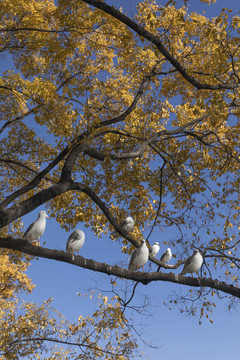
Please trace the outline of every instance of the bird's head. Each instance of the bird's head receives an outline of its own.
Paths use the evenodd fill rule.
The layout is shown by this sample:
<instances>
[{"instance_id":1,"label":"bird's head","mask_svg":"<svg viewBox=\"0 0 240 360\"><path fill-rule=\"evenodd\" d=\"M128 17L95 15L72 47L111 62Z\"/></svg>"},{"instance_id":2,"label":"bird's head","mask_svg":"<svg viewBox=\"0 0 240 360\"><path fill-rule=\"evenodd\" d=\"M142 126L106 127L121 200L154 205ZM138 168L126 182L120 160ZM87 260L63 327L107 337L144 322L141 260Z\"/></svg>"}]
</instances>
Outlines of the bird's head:
<instances>
[{"instance_id":1,"label":"bird's head","mask_svg":"<svg viewBox=\"0 0 240 360\"><path fill-rule=\"evenodd\" d=\"M82 230L78 229L77 228L74 232L78 239L79 238L80 239L81 238L83 233Z\"/></svg>"},{"instance_id":2,"label":"bird's head","mask_svg":"<svg viewBox=\"0 0 240 360\"><path fill-rule=\"evenodd\" d=\"M46 212L47 211L40 211L38 217L41 218L49 218L49 217Z\"/></svg>"},{"instance_id":3,"label":"bird's head","mask_svg":"<svg viewBox=\"0 0 240 360\"><path fill-rule=\"evenodd\" d=\"M129 216L129 217L126 218L126 222L129 224L134 224L134 219L133 218Z\"/></svg>"}]
</instances>

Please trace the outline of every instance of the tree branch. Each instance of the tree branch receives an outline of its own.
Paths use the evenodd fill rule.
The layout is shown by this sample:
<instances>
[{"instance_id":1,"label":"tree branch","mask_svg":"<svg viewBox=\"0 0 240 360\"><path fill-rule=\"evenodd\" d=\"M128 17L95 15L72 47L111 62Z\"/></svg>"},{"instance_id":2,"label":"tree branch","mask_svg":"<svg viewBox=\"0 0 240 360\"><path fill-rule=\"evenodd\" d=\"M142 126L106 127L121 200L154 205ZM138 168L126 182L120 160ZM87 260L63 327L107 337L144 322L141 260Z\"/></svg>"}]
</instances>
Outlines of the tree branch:
<instances>
[{"instance_id":1,"label":"tree branch","mask_svg":"<svg viewBox=\"0 0 240 360\"><path fill-rule=\"evenodd\" d=\"M47 189L41 191L24 201L19 204L16 204L4 211L0 211L0 228L4 227L13 221L33 210L41 205L46 202L70 190L71 190L71 183L67 182L60 182L52 186Z\"/></svg>"},{"instance_id":2,"label":"tree branch","mask_svg":"<svg viewBox=\"0 0 240 360\"><path fill-rule=\"evenodd\" d=\"M105 126L117 123L118 122L123 121L136 107L136 106L144 91L144 87L146 82L150 80L155 74L155 70L159 62L158 60L150 72L149 75L144 76L137 93L132 103L128 108L128 109L118 116L109 120L102 121L100 124L100 126Z\"/></svg>"},{"instance_id":3,"label":"tree branch","mask_svg":"<svg viewBox=\"0 0 240 360\"><path fill-rule=\"evenodd\" d=\"M33 108L29 110L21 115L18 116L14 119L7 121L6 122L0 129L0 135L5 129L6 128L13 123L17 122L16 121L24 119L24 118L33 113L41 106L38 105Z\"/></svg>"},{"instance_id":4,"label":"tree branch","mask_svg":"<svg viewBox=\"0 0 240 360\"><path fill-rule=\"evenodd\" d=\"M124 231L120 225L114 217L109 209L106 205L101 199L91 188L84 184L79 182L73 182L71 185L71 190L81 191L83 192L91 198L95 204L97 204L111 224L112 224L117 231L118 233L131 242L134 246L138 248L140 245L136 240L131 237L128 233Z\"/></svg>"},{"instance_id":5,"label":"tree branch","mask_svg":"<svg viewBox=\"0 0 240 360\"><path fill-rule=\"evenodd\" d=\"M106 350L102 349L99 347L88 344L86 344L78 342L72 342L64 340L55 339L55 338L40 337L37 337L33 338L28 338L15 340L11 342L4 345L2 346L10 346L21 343L26 342L31 342L38 341L43 342L45 341L50 342L67 345L81 347L79 348L83 347L91 349L96 350L102 353L107 354L114 356L118 355L119 356L122 354L120 353L116 354L116 353Z\"/></svg>"},{"instance_id":6,"label":"tree branch","mask_svg":"<svg viewBox=\"0 0 240 360\"><path fill-rule=\"evenodd\" d=\"M39 172L33 169L27 165L19 161L10 159L4 159L0 158L0 163L12 164L17 165L20 167L21 167L37 175L39 174ZM51 178L47 176L42 177L46 180L47 180L53 183L56 183L56 181Z\"/></svg>"},{"instance_id":7,"label":"tree branch","mask_svg":"<svg viewBox=\"0 0 240 360\"><path fill-rule=\"evenodd\" d=\"M200 287L204 286L210 288L218 290L231 295L240 299L240 288L234 287L233 285L229 285L224 282L208 278L198 278L188 277L181 275L176 275L171 272L170 273L154 272L149 273L143 272L134 272L120 267L98 262L91 259L87 259L76 255L72 261L72 255L62 251L39 247L32 245L24 239L15 239L10 237L8 238L0 238L0 247L20 251L27 254L39 257L60 261L74 265L83 268L113 276L121 277L122 278L139 282L146 285L150 282L157 281L165 281L182 285L196 287Z\"/></svg>"},{"instance_id":8,"label":"tree branch","mask_svg":"<svg viewBox=\"0 0 240 360\"><path fill-rule=\"evenodd\" d=\"M69 151L71 147L72 146L67 146L49 165L36 176L25 186L24 186L7 197L0 205L0 209L1 211L8 205L16 199L34 188L38 185L45 176L48 173L66 156Z\"/></svg>"},{"instance_id":9,"label":"tree branch","mask_svg":"<svg viewBox=\"0 0 240 360\"><path fill-rule=\"evenodd\" d=\"M205 84L200 82L195 78L188 73L187 69L183 66L181 64L167 49L159 38L142 27L125 15L111 6L99 0L81 0L86 3L92 6L101 10L117 19L121 22L126 25L140 36L141 36L148 40L156 46L161 53L181 74L188 82L198 89L209 89L213 90L224 89L233 89L239 87L239 84L218 84L214 85L210 84Z\"/></svg>"},{"instance_id":10,"label":"tree branch","mask_svg":"<svg viewBox=\"0 0 240 360\"><path fill-rule=\"evenodd\" d=\"M161 136L166 135L170 136L179 134L184 131L187 127L193 126L208 118L211 115L207 114L199 118L193 120L175 129L171 130L161 130L142 142L142 143L137 150L129 152L121 153L116 153L104 151L100 151L86 144L84 146L82 149L83 152L96 159L102 161L107 157L113 159L127 159L140 157L144 152L147 146L154 142Z\"/></svg>"},{"instance_id":11,"label":"tree branch","mask_svg":"<svg viewBox=\"0 0 240 360\"><path fill-rule=\"evenodd\" d=\"M38 173L39 174L25 186L24 186L7 197L0 205L0 211L2 210L8 205L16 199L22 195L35 188L41 181L45 176L48 173L61 161L63 160L65 156L69 153L69 157L73 156L75 153L77 146L79 147L78 143L86 136L86 133L83 133L73 140L71 144L66 147L45 169ZM70 161L67 157L65 166L62 171L60 182L69 182L71 181L71 177L70 175L69 177L69 172L71 164L70 165ZM71 175L71 171L70 174Z\"/></svg>"}]
</instances>

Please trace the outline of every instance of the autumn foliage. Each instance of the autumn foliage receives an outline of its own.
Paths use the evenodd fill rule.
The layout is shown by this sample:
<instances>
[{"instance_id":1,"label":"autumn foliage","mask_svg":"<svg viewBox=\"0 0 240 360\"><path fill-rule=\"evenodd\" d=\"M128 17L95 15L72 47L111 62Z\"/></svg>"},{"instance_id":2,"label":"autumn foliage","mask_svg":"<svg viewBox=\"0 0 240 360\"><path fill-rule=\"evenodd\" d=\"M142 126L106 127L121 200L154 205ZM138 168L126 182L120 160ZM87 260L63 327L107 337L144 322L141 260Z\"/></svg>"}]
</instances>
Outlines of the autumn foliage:
<instances>
[{"instance_id":1,"label":"autumn foliage","mask_svg":"<svg viewBox=\"0 0 240 360\"><path fill-rule=\"evenodd\" d=\"M177 7L172 0L162 7L154 1L139 1L134 17L128 16L124 8L117 9L100 0L61 0L57 1L8 0L0 2L0 50L7 68L0 76L1 137L0 160L0 221L1 233L0 246L7 249L1 250L1 309L0 313L1 339L5 358L13 359L13 353L24 356L40 356L38 351L47 351L43 341L56 330L59 339L65 343L79 343L88 348L86 358L83 351L82 359L101 357L100 338L85 338L81 333L83 326L91 334L91 327L96 327L95 333L107 338L117 328L118 336L104 348L106 359L121 353L121 360L132 357L136 346L126 331L127 318L122 318L121 305L116 297L109 303L103 300L94 316L70 325L51 309L48 301L42 305L21 303L19 291L32 291L32 285L25 272L31 261L29 255L37 255L37 249L11 239L21 238L24 229L20 218L45 203L51 217L55 217L60 226L68 230L74 229L79 222L90 228L96 236L108 235L114 240L112 232L115 228L121 236L122 251L130 254L148 228L148 242L152 242L151 231L157 228L164 233L173 229L177 235L168 242L175 256L175 265L165 265L166 273L148 274L144 279L127 271L99 267L99 271L143 282L164 280L196 287L190 294L197 293L202 300L200 307L200 317L214 305L214 296L220 291L239 298L238 270L240 265L239 244L239 165L240 49L239 45L240 17L225 9L213 18L189 11L187 0ZM168 272L179 267L178 262L191 254L194 247L200 249L204 256L201 279L174 278ZM137 219L134 233L128 234L121 229L120 222L129 214ZM61 261L68 261L65 255L39 249L40 256L51 258L61 256ZM104 334L105 325L101 323L105 317L114 320L109 333ZM39 338L32 347L22 348L24 338ZM52 348L49 358L59 358ZM65 356L74 351L67 347ZM198 304L190 310L196 313ZM39 320L34 319L37 311ZM80 259L77 266L83 266Z\"/></svg>"}]
</instances>

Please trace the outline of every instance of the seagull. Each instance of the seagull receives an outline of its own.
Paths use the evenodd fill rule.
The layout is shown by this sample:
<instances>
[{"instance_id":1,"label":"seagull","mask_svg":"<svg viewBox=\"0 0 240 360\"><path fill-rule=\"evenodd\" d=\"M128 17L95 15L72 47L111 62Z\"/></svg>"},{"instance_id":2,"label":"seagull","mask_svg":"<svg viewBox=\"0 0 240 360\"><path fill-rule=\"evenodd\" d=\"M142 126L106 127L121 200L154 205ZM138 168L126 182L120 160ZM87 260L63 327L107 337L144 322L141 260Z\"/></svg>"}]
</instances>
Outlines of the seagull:
<instances>
[{"instance_id":1,"label":"seagull","mask_svg":"<svg viewBox=\"0 0 240 360\"><path fill-rule=\"evenodd\" d=\"M141 240L141 246L132 253L132 254L128 268L129 270L133 271L137 270L141 267L143 267L144 270L144 265L147 263L149 255L149 251L145 240Z\"/></svg>"},{"instance_id":2,"label":"seagull","mask_svg":"<svg viewBox=\"0 0 240 360\"><path fill-rule=\"evenodd\" d=\"M121 225L121 226L124 231L129 232L133 230L135 222L133 218L130 216L129 216L119 224ZM114 230L112 234L116 234L118 232Z\"/></svg>"},{"instance_id":3,"label":"seagull","mask_svg":"<svg viewBox=\"0 0 240 360\"><path fill-rule=\"evenodd\" d=\"M170 248L167 248L167 251L163 254L162 255L160 259L160 261L164 262L165 264L169 262L170 261L172 257L172 253ZM158 272L161 266L160 264L158 267L158 271L157 269Z\"/></svg>"},{"instance_id":4,"label":"seagull","mask_svg":"<svg viewBox=\"0 0 240 360\"><path fill-rule=\"evenodd\" d=\"M160 246L158 242L155 242L151 248L149 250L149 254L154 257L156 257L156 256L158 253L160 249Z\"/></svg>"},{"instance_id":5,"label":"seagull","mask_svg":"<svg viewBox=\"0 0 240 360\"><path fill-rule=\"evenodd\" d=\"M167 248L167 251L161 256L160 261L165 262L163 263L167 263L171 260L172 256L172 253L170 248Z\"/></svg>"},{"instance_id":6,"label":"seagull","mask_svg":"<svg viewBox=\"0 0 240 360\"><path fill-rule=\"evenodd\" d=\"M200 253L198 249L194 250L193 255L192 255L186 260L182 271L179 275L184 275L187 273L191 273L192 275L195 271L197 274L202 265L203 261L202 255Z\"/></svg>"},{"instance_id":7,"label":"seagull","mask_svg":"<svg viewBox=\"0 0 240 360\"><path fill-rule=\"evenodd\" d=\"M73 231L73 232L69 237L66 246L66 252L73 254L72 255L72 260L74 260L74 254L77 250L79 256L79 250L83 247L85 240L85 234L82 230L78 229L77 229Z\"/></svg>"},{"instance_id":8,"label":"seagull","mask_svg":"<svg viewBox=\"0 0 240 360\"><path fill-rule=\"evenodd\" d=\"M40 211L38 215L38 219L33 222L27 229L23 236L23 239L30 240L33 245L33 242L37 241L37 246L40 246L40 238L43 234L45 230L46 224L46 218L50 218L49 217L46 212L47 211Z\"/></svg>"}]
</instances>

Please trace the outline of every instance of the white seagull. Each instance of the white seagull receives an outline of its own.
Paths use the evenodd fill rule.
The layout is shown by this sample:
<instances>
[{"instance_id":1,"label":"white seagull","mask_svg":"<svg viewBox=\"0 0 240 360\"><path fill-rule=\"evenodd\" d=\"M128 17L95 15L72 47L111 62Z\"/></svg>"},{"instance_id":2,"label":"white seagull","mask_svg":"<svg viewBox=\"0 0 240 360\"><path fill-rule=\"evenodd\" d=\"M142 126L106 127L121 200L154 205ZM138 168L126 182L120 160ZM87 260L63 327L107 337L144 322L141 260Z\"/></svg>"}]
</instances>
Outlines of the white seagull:
<instances>
[{"instance_id":1,"label":"white seagull","mask_svg":"<svg viewBox=\"0 0 240 360\"><path fill-rule=\"evenodd\" d=\"M158 242L155 242L151 248L149 250L149 254L154 257L156 257L156 256L158 253L160 249L160 246Z\"/></svg>"},{"instance_id":2,"label":"white seagull","mask_svg":"<svg viewBox=\"0 0 240 360\"><path fill-rule=\"evenodd\" d=\"M50 218L49 217L46 212L47 211L40 211L38 215L38 219L31 224L27 229L23 236L23 240L24 239L31 241L32 243L36 241L37 241L37 245L40 246L40 238L43 234L45 230L46 224L46 218Z\"/></svg>"},{"instance_id":3,"label":"white seagull","mask_svg":"<svg viewBox=\"0 0 240 360\"><path fill-rule=\"evenodd\" d=\"M161 256L160 261L165 262L163 263L167 263L171 260L172 256L172 253L170 248L167 248L167 251Z\"/></svg>"},{"instance_id":4,"label":"white seagull","mask_svg":"<svg viewBox=\"0 0 240 360\"><path fill-rule=\"evenodd\" d=\"M129 232L133 230L135 222L133 218L130 216L129 216L119 224L121 225L121 226L124 231ZM118 232L114 230L112 234L116 234Z\"/></svg>"},{"instance_id":5,"label":"white seagull","mask_svg":"<svg viewBox=\"0 0 240 360\"><path fill-rule=\"evenodd\" d=\"M149 251L145 240L141 240L141 246L132 253L132 254L128 268L129 270L133 271L137 270L141 267L143 267L144 270L144 265L147 263L149 255Z\"/></svg>"},{"instance_id":6,"label":"white seagull","mask_svg":"<svg viewBox=\"0 0 240 360\"><path fill-rule=\"evenodd\" d=\"M186 260L182 271L180 274L181 275L186 275L184 274L189 273L193 274L194 272L198 273L202 265L203 261L202 255L200 254L199 250L196 249L190 257Z\"/></svg>"},{"instance_id":7,"label":"white seagull","mask_svg":"<svg viewBox=\"0 0 240 360\"><path fill-rule=\"evenodd\" d=\"M165 264L169 262L170 261L172 257L172 253L170 248L167 248L167 251L164 253L162 255L160 259L160 261L164 262ZM158 270L156 271L159 271L161 266L160 264L158 267Z\"/></svg>"},{"instance_id":8,"label":"white seagull","mask_svg":"<svg viewBox=\"0 0 240 360\"><path fill-rule=\"evenodd\" d=\"M69 237L66 246L66 252L73 254L72 255L72 260L74 260L74 254L77 250L79 256L79 250L83 247L85 240L85 234L82 230L78 229L77 229L73 231L73 232Z\"/></svg>"}]
</instances>

